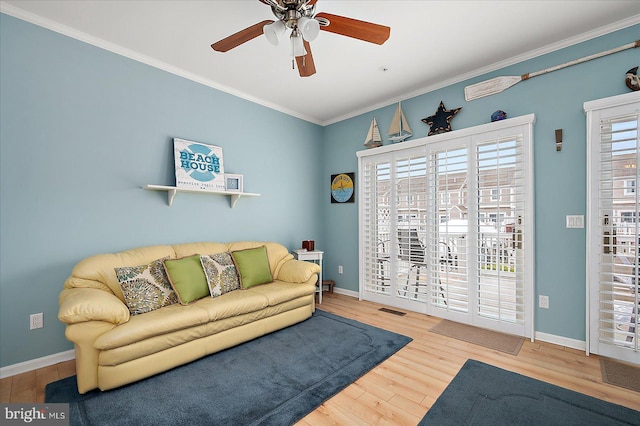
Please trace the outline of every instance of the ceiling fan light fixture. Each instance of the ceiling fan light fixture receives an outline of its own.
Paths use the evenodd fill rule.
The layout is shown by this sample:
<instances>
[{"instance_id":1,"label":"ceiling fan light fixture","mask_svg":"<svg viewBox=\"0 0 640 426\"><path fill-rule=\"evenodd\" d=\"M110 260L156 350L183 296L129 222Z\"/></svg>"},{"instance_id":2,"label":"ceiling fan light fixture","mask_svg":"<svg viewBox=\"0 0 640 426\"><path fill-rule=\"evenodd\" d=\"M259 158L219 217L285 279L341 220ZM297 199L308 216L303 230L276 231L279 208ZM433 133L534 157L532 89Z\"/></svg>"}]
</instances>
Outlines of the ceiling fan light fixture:
<instances>
[{"instance_id":1,"label":"ceiling fan light fixture","mask_svg":"<svg viewBox=\"0 0 640 426\"><path fill-rule=\"evenodd\" d=\"M268 41L273 45L277 46L279 43L279 38L284 34L286 30L286 26L283 22L278 20L270 24L265 25L263 28L263 32Z\"/></svg>"},{"instance_id":2,"label":"ceiling fan light fixture","mask_svg":"<svg viewBox=\"0 0 640 426\"><path fill-rule=\"evenodd\" d=\"M320 31L320 25L318 21L312 18L303 17L299 18L297 23L299 31L301 32L304 39L309 42L315 40L318 35Z\"/></svg>"},{"instance_id":3,"label":"ceiling fan light fixture","mask_svg":"<svg viewBox=\"0 0 640 426\"><path fill-rule=\"evenodd\" d=\"M311 47L311 42L317 38L321 29L328 32L380 45L386 42L390 35L390 28L386 26L323 12L316 14L315 11L318 0L259 0L270 7L275 19L266 19L228 36L212 44L212 49L218 52L227 52L262 35L273 45L278 45L281 38L290 30L291 60L293 69L297 63L300 77L309 77L316 73L315 65Z\"/></svg>"},{"instance_id":4,"label":"ceiling fan light fixture","mask_svg":"<svg viewBox=\"0 0 640 426\"><path fill-rule=\"evenodd\" d=\"M304 48L304 44L303 39L298 32L294 30L290 36L292 44L292 56L297 57L301 56L305 56L307 53L306 49Z\"/></svg>"}]
</instances>

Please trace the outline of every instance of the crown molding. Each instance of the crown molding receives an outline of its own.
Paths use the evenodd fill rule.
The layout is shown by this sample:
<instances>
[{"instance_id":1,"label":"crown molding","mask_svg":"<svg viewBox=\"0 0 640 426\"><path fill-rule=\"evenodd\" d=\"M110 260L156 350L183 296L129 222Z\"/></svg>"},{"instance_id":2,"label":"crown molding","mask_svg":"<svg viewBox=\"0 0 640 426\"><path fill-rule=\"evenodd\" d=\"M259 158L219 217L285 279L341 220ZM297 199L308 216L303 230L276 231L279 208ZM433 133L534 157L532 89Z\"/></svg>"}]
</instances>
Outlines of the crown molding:
<instances>
[{"instance_id":1,"label":"crown molding","mask_svg":"<svg viewBox=\"0 0 640 426\"><path fill-rule=\"evenodd\" d=\"M364 109L359 110L321 123L321 125L325 126L377 110L381 108L437 90L455 84L513 65L587 41L635 25L640 24L640 14L638 14L612 24L600 27L579 35L535 49L493 64L474 70L470 72L458 75L431 85L425 86L414 91L408 92L401 96L379 102Z\"/></svg>"},{"instance_id":2,"label":"crown molding","mask_svg":"<svg viewBox=\"0 0 640 426\"><path fill-rule=\"evenodd\" d=\"M56 22L0 1L0 12L41 27L111 52L190 80L203 85L249 101L320 126L321 122L313 118L253 96L249 94L201 77L185 70L147 56L119 45L74 29Z\"/></svg>"}]
</instances>

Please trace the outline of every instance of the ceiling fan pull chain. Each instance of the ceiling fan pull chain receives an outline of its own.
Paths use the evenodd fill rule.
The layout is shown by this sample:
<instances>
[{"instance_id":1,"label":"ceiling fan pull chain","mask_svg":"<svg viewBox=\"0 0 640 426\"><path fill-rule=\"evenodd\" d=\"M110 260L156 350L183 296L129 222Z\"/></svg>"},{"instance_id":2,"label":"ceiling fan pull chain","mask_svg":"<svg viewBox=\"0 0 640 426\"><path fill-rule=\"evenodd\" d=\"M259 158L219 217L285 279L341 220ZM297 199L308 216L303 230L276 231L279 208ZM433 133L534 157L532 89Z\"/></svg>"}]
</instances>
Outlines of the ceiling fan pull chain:
<instances>
[{"instance_id":1,"label":"ceiling fan pull chain","mask_svg":"<svg viewBox=\"0 0 640 426\"><path fill-rule=\"evenodd\" d=\"M291 45L292 69L293 71L295 68L295 53L294 42L292 37L290 37Z\"/></svg>"}]
</instances>

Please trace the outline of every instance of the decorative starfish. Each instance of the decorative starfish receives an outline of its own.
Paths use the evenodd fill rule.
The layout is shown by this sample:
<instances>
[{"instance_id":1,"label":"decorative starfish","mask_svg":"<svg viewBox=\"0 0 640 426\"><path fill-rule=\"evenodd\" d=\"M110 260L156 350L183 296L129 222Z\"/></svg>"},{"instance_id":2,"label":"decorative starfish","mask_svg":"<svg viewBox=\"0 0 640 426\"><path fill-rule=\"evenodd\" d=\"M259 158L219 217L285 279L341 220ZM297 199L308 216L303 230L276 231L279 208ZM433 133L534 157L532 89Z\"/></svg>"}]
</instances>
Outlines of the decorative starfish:
<instances>
[{"instance_id":1,"label":"decorative starfish","mask_svg":"<svg viewBox=\"0 0 640 426\"><path fill-rule=\"evenodd\" d=\"M455 116L462 108L462 107L451 110L446 110L442 100L435 114L431 116L422 119L421 121L429 125L430 129L428 136L436 134L448 132L452 130L450 123Z\"/></svg>"}]
</instances>

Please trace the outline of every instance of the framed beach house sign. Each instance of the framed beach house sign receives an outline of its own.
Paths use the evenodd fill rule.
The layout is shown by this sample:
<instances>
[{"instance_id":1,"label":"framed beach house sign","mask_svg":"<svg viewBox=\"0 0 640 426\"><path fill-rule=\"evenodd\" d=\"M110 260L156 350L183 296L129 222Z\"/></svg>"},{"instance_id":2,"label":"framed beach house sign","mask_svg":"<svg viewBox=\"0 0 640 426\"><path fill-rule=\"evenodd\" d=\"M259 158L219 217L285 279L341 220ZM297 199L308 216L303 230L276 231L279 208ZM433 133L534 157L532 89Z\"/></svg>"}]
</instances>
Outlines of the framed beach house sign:
<instances>
[{"instance_id":1,"label":"framed beach house sign","mask_svg":"<svg viewBox=\"0 0 640 426\"><path fill-rule=\"evenodd\" d=\"M175 138L174 139L174 150L176 181L176 187L195 190L225 192L225 185L223 161L223 152L221 147Z\"/></svg>"}]
</instances>

